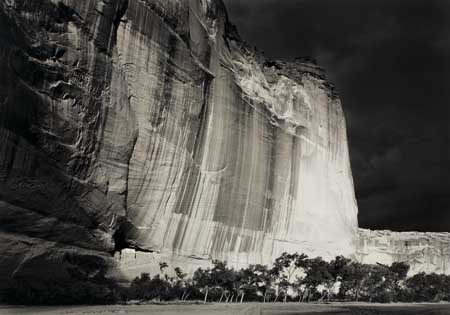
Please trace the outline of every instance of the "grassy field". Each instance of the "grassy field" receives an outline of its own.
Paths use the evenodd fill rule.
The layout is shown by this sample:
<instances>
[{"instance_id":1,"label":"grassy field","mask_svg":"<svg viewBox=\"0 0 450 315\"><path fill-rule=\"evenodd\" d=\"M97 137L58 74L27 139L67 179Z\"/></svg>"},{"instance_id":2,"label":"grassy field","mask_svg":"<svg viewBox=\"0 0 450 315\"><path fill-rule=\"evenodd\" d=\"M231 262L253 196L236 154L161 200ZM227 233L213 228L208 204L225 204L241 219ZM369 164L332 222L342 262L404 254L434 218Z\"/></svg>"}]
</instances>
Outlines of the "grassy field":
<instances>
[{"instance_id":1,"label":"grassy field","mask_svg":"<svg viewBox=\"0 0 450 315\"><path fill-rule=\"evenodd\" d=\"M312 304L297 304L293 303L283 304L267 304L245 303L243 304L219 304L197 305L141 305L123 306L119 305L109 306L95 306L51 307L18 307L0 306L0 315L6 315L13 314L36 315L117 315L123 314L128 315L160 314L165 315L219 315L232 314L255 315L293 315L297 314L306 315L412 315L450 315L450 304L389 304L385 305L375 304L363 304L359 303L351 304L342 304L336 303L324 305Z\"/></svg>"}]
</instances>

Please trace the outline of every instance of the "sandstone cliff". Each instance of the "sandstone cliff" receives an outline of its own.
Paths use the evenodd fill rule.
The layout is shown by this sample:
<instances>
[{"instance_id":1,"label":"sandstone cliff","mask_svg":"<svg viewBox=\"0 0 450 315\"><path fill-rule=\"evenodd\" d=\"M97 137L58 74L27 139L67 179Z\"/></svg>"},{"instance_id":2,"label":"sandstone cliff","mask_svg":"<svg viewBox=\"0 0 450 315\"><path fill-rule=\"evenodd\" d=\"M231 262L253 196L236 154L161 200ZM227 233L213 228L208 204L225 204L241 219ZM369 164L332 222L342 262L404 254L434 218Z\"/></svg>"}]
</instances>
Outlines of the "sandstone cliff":
<instances>
[{"instance_id":1,"label":"sandstone cliff","mask_svg":"<svg viewBox=\"0 0 450 315\"><path fill-rule=\"evenodd\" d=\"M102 275L118 266L111 254L124 248L153 252L167 260L180 260L196 265L199 260L222 259L234 264L257 262L267 263L283 251L300 251L314 255L353 254L357 230L357 212L350 169L344 117L340 102L325 78L323 70L310 60L300 59L289 62L269 61L243 44L228 18L221 0L63 0L5 0L0 3L0 234L0 284L24 276L65 279L79 273L88 278Z\"/></svg>"},{"instance_id":2,"label":"sandstone cliff","mask_svg":"<svg viewBox=\"0 0 450 315\"><path fill-rule=\"evenodd\" d=\"M356 258L361 262L374 264L375 263L391 264L393 262L407 261L410 265L410 274L416 274L420 272L443 274L450 274L450 233L414 232L373 231L364 229L359 229L359 239Z\"/></svg>"}]
</instances>

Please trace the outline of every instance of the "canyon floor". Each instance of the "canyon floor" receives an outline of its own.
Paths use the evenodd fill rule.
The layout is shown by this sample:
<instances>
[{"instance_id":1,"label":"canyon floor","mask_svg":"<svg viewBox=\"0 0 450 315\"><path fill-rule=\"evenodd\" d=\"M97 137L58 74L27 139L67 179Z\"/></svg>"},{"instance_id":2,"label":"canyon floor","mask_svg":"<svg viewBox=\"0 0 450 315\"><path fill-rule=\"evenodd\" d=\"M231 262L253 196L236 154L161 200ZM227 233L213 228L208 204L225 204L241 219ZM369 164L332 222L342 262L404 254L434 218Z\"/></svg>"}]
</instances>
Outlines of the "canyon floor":
<instances>
[{"instance_id":1,"label":"canyon floor","mask_svg":"<svg viewBox=\"0 0 450 315\"><path fill-rule=\"evenodd\" d=\"M120 305L106 306L86 306L56 307L20 307L0 306L0 315L7 315L11 314L38 315L114 315L118 314L135 315L153 314L172 315L183 313L183 315L223 315L227 314L264 315L294 315L298 314L305 315L309 314L314 315L407 315L450 315L450 304L368 304L358 303L346 304L336 303L323 305L313 304L298 304L294 303L282 304L267 304L246 303L242 304L174 305L142 305L124 306Z\"/></svg>"}]
</instances>

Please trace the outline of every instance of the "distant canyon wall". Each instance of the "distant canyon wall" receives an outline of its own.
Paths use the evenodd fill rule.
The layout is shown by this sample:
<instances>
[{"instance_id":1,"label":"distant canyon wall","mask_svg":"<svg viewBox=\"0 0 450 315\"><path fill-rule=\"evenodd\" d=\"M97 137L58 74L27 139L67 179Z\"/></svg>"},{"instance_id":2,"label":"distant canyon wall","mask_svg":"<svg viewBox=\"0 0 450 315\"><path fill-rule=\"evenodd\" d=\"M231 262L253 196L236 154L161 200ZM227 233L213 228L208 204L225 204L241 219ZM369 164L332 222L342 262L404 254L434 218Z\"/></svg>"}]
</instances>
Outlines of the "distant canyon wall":
<instances>
[{"instance_id":1,"label":"distant canyon wall","mask_svg":"<svg viewBox=\"0 0 450 315\"><path fill-rule=\"evenodd\" d=\"M359 240L356 251L356 257L360 262L373 264L378 263L389 264L403 261L410 263L410 274L416 274L421 272L443 274L450 274L450 233L416 232L406 232L376 231L364 229L359 229L358 236Z\"/></svg>"}]
</instances>

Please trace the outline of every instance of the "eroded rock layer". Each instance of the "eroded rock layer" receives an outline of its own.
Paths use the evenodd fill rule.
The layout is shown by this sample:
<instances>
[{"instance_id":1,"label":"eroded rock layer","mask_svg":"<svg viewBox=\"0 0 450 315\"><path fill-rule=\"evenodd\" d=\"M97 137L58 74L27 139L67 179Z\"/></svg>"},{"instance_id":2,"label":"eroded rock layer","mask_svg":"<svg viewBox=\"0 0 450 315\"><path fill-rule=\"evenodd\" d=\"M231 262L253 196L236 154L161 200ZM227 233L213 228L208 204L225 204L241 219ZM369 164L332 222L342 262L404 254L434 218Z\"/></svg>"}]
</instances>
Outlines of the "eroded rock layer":
<instances>
[{"instance_id":1,"label":"eroded rock layer","mask_svg":"<svg viewBox=\"0 0 450 315\"><path fill-rule=\"evenodd\" d=\"M450 274L450 233L416 232L404 232L376 231L364 229L359 229L359 239L356 256L359 261L365 263L380 263L389 265L393 262L408 262L410 265L410 274L416 274L420 272L443 274Z\"/></svg>"},{"instance_id":2,"label":"eroded rock layer","mask_svg":"<svg viewBox=\"0 0 450 315\"><path fill-rule=\"evenodd\" d=\"M86 268L93 276L116 264L110 253L125 247L155 252L166 260L188 261L195 265L198 259L223 259L235 264L268 263L283 251L297 251L328 257L354 254L357 225L357 211L349 162L344 115L339 100L326 80L322 69L309 60L299 59L289 62L269 61L243 44L228 18L221 0L63 0L4 0L0 4L0 189L0 280L11 279L33 269L57 264L60 275L66 276L67 269ZM83 257L94 257L92 264L82 265Z\"/></svg>"}]
</instances>

